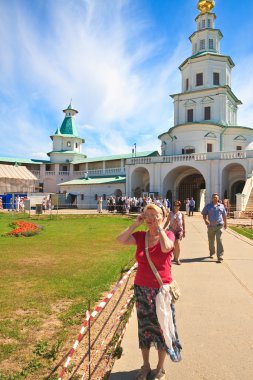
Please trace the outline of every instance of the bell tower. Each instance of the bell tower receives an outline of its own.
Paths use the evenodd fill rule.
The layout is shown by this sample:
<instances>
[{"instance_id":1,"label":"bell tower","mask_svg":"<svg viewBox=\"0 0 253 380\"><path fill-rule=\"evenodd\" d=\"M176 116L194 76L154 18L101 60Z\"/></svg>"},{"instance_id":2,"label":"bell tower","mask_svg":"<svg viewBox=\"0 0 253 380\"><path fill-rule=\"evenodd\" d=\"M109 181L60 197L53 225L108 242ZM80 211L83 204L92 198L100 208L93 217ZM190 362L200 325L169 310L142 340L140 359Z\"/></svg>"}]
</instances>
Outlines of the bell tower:
<instances>
[{"instance_id":1,"label":"bell tower","mask_svg":"<svg viewBox=\"0 0 253 380\"><path fill-rule=\"evenodd\" d=\"M47 154L49 155L51 163L68 163L73 161L83 159L87 157L82 152L82 144L86 141L80 137L77 130L75 121L75 117L78 111L74 109L71 104L65 109L62 111L65 113L65 117L61 125L61 127L57 129L54 135L50 136L53 141L53 150Z\"/></svg>"},{"instance_id":2,"label":"bell tower","mask_svg":"<svg viewBox=\"0 0 253 380\"><path fill-rule=\"evenodd\" d=\"M237 109L241 102L231 90L231 74L234 63L230 57L221 53L220 48L220 42L223 36L220 30L215 27L216 15L212 11L215 5L215 1L201 0L196 4L200 12L195 19L196 25L196 29L189 38L192 45L192 55L185 60L179 67L182 79L182 84L181 93L170 96L174 99L174 122L175 126L187 123L213 123L225 126L237 126Z\"/></svg>"}]
</instances>

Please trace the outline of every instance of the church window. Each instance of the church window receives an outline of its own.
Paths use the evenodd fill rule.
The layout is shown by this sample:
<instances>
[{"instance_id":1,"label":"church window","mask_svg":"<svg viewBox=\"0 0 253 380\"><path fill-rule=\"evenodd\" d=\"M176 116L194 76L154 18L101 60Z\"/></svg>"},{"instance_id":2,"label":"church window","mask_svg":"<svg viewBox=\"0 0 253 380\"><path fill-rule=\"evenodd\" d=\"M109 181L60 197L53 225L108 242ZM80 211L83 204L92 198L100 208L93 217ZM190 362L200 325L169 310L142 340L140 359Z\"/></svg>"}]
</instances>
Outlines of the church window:
<instances>
[{"instance_id":1,"label":"church window","mask_svg":"<svg viewBox=\"0 0 253 380\"><path fill-rule=\"evenodd\" d=\"M76 143L75 142L75 147L78 148L78 144Z\"/></svg>"},{"instance_id":2,"label":"church window","mask_svg":"<svg viewBox=\"0 0 253 380\"><path fill-rule=\"evenodd\" d=\"M200 73L196 74L196 86L200 86L203 85L203 73Z\"/></svg>"},{"instance_id":3,"label":"church window","mask_svg":"<svg viewBox=\"0 0 253 380\"><path fill-rule=\"evenodd\" d=\"M201 40L200 41L200 50L204 50L205 48L205 40L203 39Z\"/></svg>"},{"instance_id":4,"label":"church window","mask_svg":"<svg viewBox=\"0 0 253 380\"><path fill-rule=\"evenodd\" d=\"M215 85L219 85L220 83L220 77L219 73L215 72L213 74L213 84Z\"/></svg>"},{"instance_id":5,"label":"church window","mask_svg":"<svg viewBox=\"0 0 253 380\"><path fill-rule=\"evenodd\" d=\"M81 199L83 202L84 198L84 194L81 194Z\"/></svg>"},{"instance_id":6,"label":"church window","mask_svg":"<svg viewBox=\"0 0 253 380\"><path fill-rule=\"evenodd\" d=\"M185 88L187 92L189 88L189 78L187 78L186 81Z\"/></svg>"},{"instance_id":7,"label":"church window","mask_svg":"<svg viewBox=\"0 0 253 380\"><path fill-rule=\"evenodd\" d=\"M197 53L197 43L195 43L194 46L194 53Z\"/></svg>"},{"instance_id":8,"label":"church window","mask_svg":"<svg viewBox=\"0 0 253 380\"><path fill-rule=\"evenodd\" d=\"M187 146L189 147L184 147L186 148L182 149L182 154L191 154L195 153L195 148L191 146Z\"/></svg>"},{"instance_id":9,"label":"church window","mask_svg":"<svg viewBox=\"0 0 253 380\"><path fill-rule=\"evenodd\" d=\"M187 122L193 122L193 109L188 109L187 112Z\"/></svg>"},{"instance_id":10,"label":"church window","mask_svg":"<svg viewBox=\"0 0 253 380\"><path fill-rule=\"evenodd\" d=\"M202 20L202 29L206 28L205 27L205 20Z\"/></svg>"},{"instance_id":11,"label":"church window","mask_svg":"<svg viewBox=\"0 0 253 380\"><path fill-rule=\"evenodd\" d=\"M207 143L207 152L212 152L213 150L213 144L209 143Z\"/></svg>"},{"instance_id":12,"label":"church window","mask_svg":"<svg viewBox=\"0 0 253 380\"><path fill-rule=\"evenodd\" d=\"M242 150L242 146L236 146L236 150L239 151L237 150Z\"/></svg>"},{"instance_id":13,"label":"church window","mask_svg":"<svg viewBox=\"0 0 253 380\"><path fill-rule=\"evenodd\" d=\"M211 28L211 19L208 19L207 22L207 27L210 28Z\"/></svg>"},{"instance_id":14,"label":"church window","mask_svg":"<svg viewBox=\"0 0 253 380\"><path fill-rule=\"evenodd\" d=\"M209 49L214 49L214 40L213 39L209 39Z\"/></svg>"},{"instance_id":15,"label":"church window","mask_svg":"<svg viewBox=\"0 0 253 380\"><path fill-rule=\"evenodd\" d=\"M71 142L69 140L67 143L68 148L69 147L71 147Z\"/></svg>"},{"instance_id":16,"label":"church window","mask_svg":"<svg viewBox=\"0 0 253 380\"><path fill-rule=\"evenodd\" d=\"M211 108L209 105L208 107L204 107L204 120L210 120L211 118Z\"/></svg>"}]
</instances>

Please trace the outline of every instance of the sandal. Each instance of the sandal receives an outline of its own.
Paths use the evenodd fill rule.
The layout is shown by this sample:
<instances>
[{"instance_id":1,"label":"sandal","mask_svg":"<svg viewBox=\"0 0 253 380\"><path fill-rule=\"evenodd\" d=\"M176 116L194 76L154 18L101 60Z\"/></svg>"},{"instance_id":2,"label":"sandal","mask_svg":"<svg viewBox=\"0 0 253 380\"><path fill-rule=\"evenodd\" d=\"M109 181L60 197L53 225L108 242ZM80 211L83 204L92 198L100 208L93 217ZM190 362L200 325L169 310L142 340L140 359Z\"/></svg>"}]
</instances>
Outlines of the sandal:
<instances>
[{"instance_id":1,"label":"sandal","mask_svg":"<svg viewBox=\"0 0 253 380\"><path fill-rule=\"evenodd\" d=\"M151 371L151 368L149 367L142 366L140 370L138 372L135 378L135 380L147 380L147 378Z\"/></svg>"},{"instance_id":2,"label":"sandal","mask_svg":"<svg viewBox=\"0 0 253 380\"><path fill-rule=\"evenodd\" d=\"M157 379L161 380L165 380L165 370L163 369L156 369L155 374L154 380Z\"/></svg>"}]
</instances>

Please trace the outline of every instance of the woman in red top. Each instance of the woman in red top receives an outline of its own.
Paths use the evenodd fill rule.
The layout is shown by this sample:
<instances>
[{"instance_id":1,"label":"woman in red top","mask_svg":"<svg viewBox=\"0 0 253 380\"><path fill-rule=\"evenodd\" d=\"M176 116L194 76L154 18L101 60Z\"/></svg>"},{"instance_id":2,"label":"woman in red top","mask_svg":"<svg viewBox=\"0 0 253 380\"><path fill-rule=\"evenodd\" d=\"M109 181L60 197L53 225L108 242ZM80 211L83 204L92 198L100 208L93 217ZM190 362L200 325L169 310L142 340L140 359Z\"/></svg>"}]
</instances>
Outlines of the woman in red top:
<instances>
[{"instance_id":1,"label":"woman in red top","mask_svg":"<svg viewBox=\"0 0 253 380\"><path fill-rule=\"evenodd\" d=\"M135 222L118 236L117 240L123 244L136 245L136 259L138 263L138 267L135 279L135 293L138 324L139 346L142 352L143 360L143 365L137 375L135 380L146 380L151 370L149 359L150 346L155 346L158 351L158 362L154 379L165 379L164 363L167 352L173 361L179 361L181 347L176 330L175 319L175 311L173 303L171 306L175 330L176 340L173 344L173 347L178 356L176 360L174 356L172 357L171 353L166 345L165 340L156 315L155 298L159 290L159 284L148 262L145 252L145 231L140 231L134 232L135 229L145 222L148 232L148 239L149 255L160 275L164 284L168 284L172 282L171 267L175 237L173 232L164 230L164 226L166 221L166 211L164 207L160 207L154 204L148 204L145 208L143 213L138 216Z\"/></svg>"}]
</instances>

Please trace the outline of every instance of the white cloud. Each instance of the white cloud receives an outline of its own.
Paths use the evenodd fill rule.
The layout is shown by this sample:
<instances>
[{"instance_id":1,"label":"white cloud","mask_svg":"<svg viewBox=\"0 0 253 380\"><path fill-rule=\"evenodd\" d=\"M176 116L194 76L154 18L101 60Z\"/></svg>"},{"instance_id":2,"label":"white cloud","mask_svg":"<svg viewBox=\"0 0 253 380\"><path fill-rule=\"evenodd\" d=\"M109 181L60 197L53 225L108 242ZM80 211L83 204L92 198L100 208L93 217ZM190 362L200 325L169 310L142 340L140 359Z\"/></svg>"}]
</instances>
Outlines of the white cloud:
<instances>
[{"instance_id":1,"label":"white cloud","mask_svg":"<svg viewBox=\"0 0 253 380\"><path fill-rule=\"evenodd\" d=\"M241 100L243 104L239 106L238 111L238 124L241 126L245 126L253 128L253 98L252 94L253 82L253 54L248 55L241 58L234 70L233 77L232 88L234 85L234 91L236 96Z\"/></svg>"},{"instance_id":2,"label":"white cloud","mask_svg":"<svg viewBox=\"0 0 253 380\"><path fill-rule=\"evenodd\" d=\"M36 111L34 104L45 103L43 110L47 112L54 112L53 121L61 122L59 110L72 97L74 106L78 108L77 125L82 126L78 129L85 135L86 130L92 130L98 136L93 139L101 144L99 150L111 154L129 150L131 135L139 135L141 140L141 130L152 132L156 129L162 131L169 128L167 124L169 103L168 91L174 90L176 63L183 54L183 49L178 49L168 58L164 62L148 67L148 60L159 51L165 41L145 41L144 35L149 23L149 19L130 19L123 16L129 1L118 1L116 7L114 2L103 6L100 1L91 0L82 3L66 2L62 8L59 2L50 3L49 31L43 34L41 28L37 28L34 20L29 20L24 8L20 7L14 11L16 22L16 34L5 33L5 46L13 46L4 57L4 74L12 74L17 79L10 86L21 116L24 105L27 110L27 118L36 120L36 133L47 135L53 133L58 125L40 125L38 118L33 116ZM12 122L16 125L17 134L16 138L21 140L21 146L28 137L30 142L36 145L36 139L32 137L32 127L15 117ZM37 142L39 152L49 145L41 140ZM135 40L142 35L140 46ZM26 149L26 153L34 152L34 148ZM5 22L9 31L11 29L6 17ZM21 91L26 91L25 98L21 97ZM7 86L3 77L1 83ZM143 142L143 147L151 144ZM22 89L18 88L20 81L22 85ZM23 76L18 80L19 73ZM153 141L158 137L153 135ZM93 150L95 147L86 147Z\"/></svg>"},{"instance_id":3,"label":"white cloud","mask_svg":"<svg viewBox=\"0 0 253 380\"><path fill-rule=\"evenodd\" d=\"M0 46L1 64L0 95L1 130L17 155L42 157L43 153L52 150L52 143L49 137L60 125L64 116L61 111L72 98L72 104L79 112L75 120L80 134L86 141L83 148L84 153L90 156L130 152L135 141L139 150L157 150L161 144L157 136L166 131L173 125L173 103L168 94L180 92L181 86L181 78L178 66L190 52L190 44L185 35L179 34L177 47L163 37L154 39L146 37L152 27L151 20L142 12L135 12L136 2L126 0L109 1L91 0L63 0L46 1L27 7L23 6L29 2L23 1L0 3L0 12L2 16L0 27L2 42ZM252 125L252 67L246 58L234 77L235 94L245 102L238 112L239 123L243 125Z\"/></svg>"}]
</instances>

